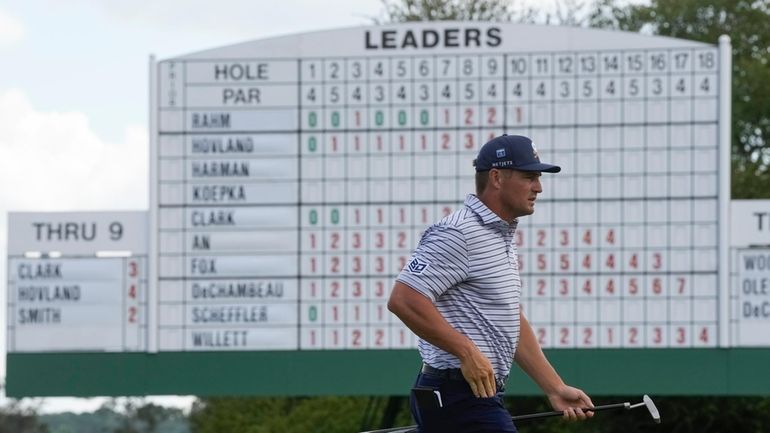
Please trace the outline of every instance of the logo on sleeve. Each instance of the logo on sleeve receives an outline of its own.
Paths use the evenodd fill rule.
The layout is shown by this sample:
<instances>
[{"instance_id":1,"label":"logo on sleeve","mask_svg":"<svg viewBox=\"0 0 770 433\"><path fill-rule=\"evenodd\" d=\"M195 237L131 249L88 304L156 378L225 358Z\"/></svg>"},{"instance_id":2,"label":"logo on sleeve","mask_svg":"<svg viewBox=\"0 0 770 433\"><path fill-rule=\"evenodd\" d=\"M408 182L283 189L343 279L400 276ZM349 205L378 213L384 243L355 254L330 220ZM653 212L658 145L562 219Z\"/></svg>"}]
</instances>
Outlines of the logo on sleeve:
<instances>
[{"instance_id":1,"label":"logo on sleeve","mask_svg":"<svg viewBox=\"0 0 770 433\"><path fill-rule=\"evenodd\" d=\"M408 271L413 274L421 274L429 265L429 263L425 261L421 261L419 258L414 258L408 265Z\"/></svg>"}]
</instances>

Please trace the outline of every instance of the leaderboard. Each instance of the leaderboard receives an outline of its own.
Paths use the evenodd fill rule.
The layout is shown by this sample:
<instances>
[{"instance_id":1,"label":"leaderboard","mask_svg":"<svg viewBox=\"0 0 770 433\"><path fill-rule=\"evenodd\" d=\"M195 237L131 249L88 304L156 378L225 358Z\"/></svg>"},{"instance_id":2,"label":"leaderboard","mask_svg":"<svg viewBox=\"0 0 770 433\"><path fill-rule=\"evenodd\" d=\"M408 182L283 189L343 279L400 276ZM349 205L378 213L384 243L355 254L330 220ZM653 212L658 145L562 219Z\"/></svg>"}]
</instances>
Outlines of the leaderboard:
<instances>
[{"instance_id":1,"label":"leaderboard","mask_svg":"<svg viewBox=\"0 0 770 433\"><path fill-rule=\"evenodd\" d=\"M720 275L720 214L726 202L721 190L720 83L730 78L720 68L721 51L715 46L682 40L590 30L507 24L503 23L429 23L335 30L249 42L156 62L153 69L154 115L151 229L157 234L158 346L159 351L371 349L413 348L416 339L386 308L389 290L427 226L457 209L474 189L472 161L482 143L502 133L529 135L545 160L563 166L562 174L545 176L535 215L521 219L517 233L524 307L544 347L716 347L720 337Z\"/></svg>"},{"instance_id":2,"label":"leaderboard","mask_svg":"<svg viewBox=\"0 0 770 433\"><path fill-rule=\"evenodd\" d=\"M147 212L63 212L59 213L9 213L8 278L8 352L129 352L146 350L147 320Z\"/></svg>"}]
</instances>

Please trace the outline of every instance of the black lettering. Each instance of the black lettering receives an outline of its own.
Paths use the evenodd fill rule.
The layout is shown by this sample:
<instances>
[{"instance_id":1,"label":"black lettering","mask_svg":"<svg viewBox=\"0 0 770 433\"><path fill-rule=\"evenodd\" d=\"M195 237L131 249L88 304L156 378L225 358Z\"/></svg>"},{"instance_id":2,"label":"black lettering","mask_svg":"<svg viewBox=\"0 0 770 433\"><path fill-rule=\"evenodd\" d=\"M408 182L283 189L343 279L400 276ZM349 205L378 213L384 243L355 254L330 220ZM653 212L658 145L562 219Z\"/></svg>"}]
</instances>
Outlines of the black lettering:
<instances>
[{"instance_id":1,"label":"black lettering","mask_svg":"<svg viewBox=\"0 0 770 433\"><path fill-rule=\"evenodd\" d=\"M83 223L81 227L82 227L82 239L86 241L92 241L95 239L96 235L96 223L94 223L90 224L90 234L89 231L89 225Z\"/></svg>"},{"instance_id":2,"label":"black lettering","mask_svg":"<svg viewBox=\"0 0 770 433\"><path fill-rule=\"evenodd\" d=\"M441 31L430 29L419 30L419 36L415 30L408 29L401 32L397 30L384 30L380 31L379 39L369 31L365 31L365 49L370 50L383 49L432 48L441 45L446 48L471 47L495 47L500 46L502 42L501 31L499 27L488 28L484 31L476 27L468 28L448 28ZM228 95L234 97L237 95Z\"/></svg>"},{"instance_id":3,"label":"black lettering","mask_svg":"<svg viewBox=\"0 0 770 433\"><path fill-rule=\"evenodd\" d=\"M439 43L440 39L438 32L434 30L424 30L422 33L422 44L423 48L432 48L436 47Z\"/></svg>"},{"instance_id":4,"label":"black lettering","mask_svg":"<svg viewBox=\"0 0 770 433\"><path fill-rule=\"evenodd\" d=\"M250 88L246 89L240 88L225 88L222 92L222 103L225 105L229 104L234 105L240 105L248 104L257 105L261 103L260 96L260 88Z\"/></svg>"},{"instance_id":5,"label":"black lettering","mask_svg":"<svg viewBox=\"0 0 770 433\"><path fill-rule=\"evenodd\" d=\"M405 35L401 46L403 48L410 47L414 48L418 48L418 44L413 32L410 30L408 30Z\"/></svg>"},{"instance_id":6,"label":"black lettering","mask_svg":"<svg viewBox=\"0 0 770 433\"><path fill-rule=\"evenodd\" d=\"M17 274L20 279L62 279L61 264L57 263L47 263L43 262L34 264L28 263L20 263L17 269Z\"/></svg>"},{"instance_id":7,"label":"black lettering","mask_svg":"<svg viewBox=\"0 0 770 433\"><path fill-rule=\"evenodd\" d=\"M500 32L501 32L500 28L496 27L492 27L487 29L487 47L496 47L500 45L502 41L501 40Z\"/></svg>"},{"instance_id":8,"label":"black lettering","mask_svg":"<svg viewBox=\"0 0 770 433\"><path fill-rule=\"evenodd\" d=\"M50 223L34 222L33 226L35 229L36 239L40 241L92 241L96 238L97 228L96 223L67 222L54 224Z\"/></svg>"},{"instance_id":9,"label":"black lettering","mask_svg":"<svg viewBox=\"0 0 770 433\"><path fill-rule=\"evenodd\" d=\"M78 240L78 229L77 224L73 223L67 223L64 225L65 229L65 240Z\"/></svg>"},{"instance_id":10,"label":"black lettering","mask_svg":"<svg viewBox=\"0 0 770 433\"><path fill-rule=\"evenodd\" d=\"M770 318L770 301L765 301L759 304L753 304L750 302L744 302L742 307L742 312L743 318L749 319L752 318L761 318L765 319Z\"/></svg>"},{"instance_id":11,"label":"black lettering","mask_svg":"<svg viewBox=\"0 0 770 433\"><path fill-rule=\"evenodd\" d=\"M382 49L393 49L397 48L396 41L396 36L397 32L393 30L382 31L381 38L382 36Z\"/></svg>"},{"instance_id":12,"label":"black lettering","mask_svg":"<svg viewBox=\"0 0 770 433\"><path fill-rule=\"evenodd\" d=\"M210 250L210 237L207 235L194 235L192 245L192 249L199 250Z\"/></svg>"},{"instance_id":13,"label":"black lettering","mask_svg":"<svg viewBox=\"0 0 770 433\"><path fill-rule=\"evenodd\" d=\"M452 29L444 29L444 47L459 47L459 29L454 28Z\"/></svg>"},{"instance_id":14,"label":"black lettering","mask_svg":"<svg viewBox=\"0 0 770 433\"><path fill-rule=\"evenodd\" d=\"M765 270L770 269L770 255L744 255L744 270L758 270L762 271Z\"/></svg>"},{"instance_id":15,"label":"black lettering","mask_svg":"<svg viewBox=\"0 0 770 433\"><path fill-rule=\"evenodd\" d=\"M371 36L370 31L366 31L365 34L365 49L369 50L370 49L376 49L379 47L377 46L372 44L371 41Z\"/></svg>"},{"instance_id":16,"label":"black lettering","mask_svg":"<svg viewBox=\"0 0 770 433\"><path fill-rule=\"evenodd\" d=\"M217 273L216 264L216 259L194 258L191 261L191 274L202 275L215 274Z\"/></svg>"},{"instance_id":17,"label":"black lettering","mask_svg":"<svg viewBox=\"0 0 770 433\"><path fill-rule=\"evenodd\" d=\"M754 212L753 215L758 218L757 219L757 227L758 231L762 231L763 229L763 220L768 216L768 212Z\"/></svg>"},{"instance_id":18,"label":"black lettering","mask_svg":"<svg viewBox=\"0 0 770 433\"><path fill-rule=\"evenodd\" d=\"M196 113L192 113L192 128L230 128L231 124L230 113Z\"/></svg>"},{"instance_id":19,"label":"black lettering","mask_svg":"<svg viewBox=\"0 0 770 433\"><path fill-rule=\"evenodd\" d=\"M269 79L269 64L265 63L251 64L246 64L234 63L236 64L224 65L218 64L214 65L214 76L215 80L230 81L234 81L249 80L253 81L258 80L265 80Z\"/></svg>"},{"instance_id":20,"label":"black lettering","mask_svg":"<svg viewBox=\"0 0 770 433\"><path fill-rule=\"evenodd\" d=\"M33 223L33 227L35 227L36 231L36 240L41 242L42 238L42 230L46 223Z\"/></svg>"},{"instance_id":21,"label":"black lettering","mask_svg":"<svg viewBox=\"0 0 770 433\"><path fill-rule=\"evenodd\" d=\"M232 185L194 185L192 192L193 194L192 201L217 202L232 202L243 201L246 199L244 186L240 185L230 186Z\"/></svg>"},{"instance_id":22,"label":"black lettering","mask_svg":"<svg viewBox=\"0 0 770 433\"><path fill-rule=\"evenodd\" d=\"M236 136L224 139L219 137L215 138L192 138L192 152L195 153L254 153L254 142L252 136Z\"/></svg>"},{"instance_id":23,"label":"black lettering","mask_svg":"<svg viewBox=\"0 0 770 433\"><path fill-rule=\"evenodd\" d=\"M226 305L227 306L193 307L192 312L192 319L193 323L254 323L262 322L263 323L268 321L268 311L267 306L254 306L248 307L244 306Z\"/></svg>"},{"instance_id":24,"label":"black lettering","mask_svg":"<svg viewBox=\"0 0 770 433\"><path fill-rule=\"evenodd\" d=\"M479 29L473 28L466 28L465 31L465 47L471 46L471 42L474 42L474 46L479 47L481 46L480 37L481 33Z\"/></svg>"},{"instance_id":25,"label":"black lettering","mask_svg":"<svg viewBox=\"0 0 770 433\"><path fill-rule=\"evenodd\" d=\"M19 286L17 290L17 298L18 302L52 302L57 301L78 302L81 298L81 289L79 285L57 285L55 286Z\"/></svg>"},{"instance_id":26,"label":"black lettering","mask_svg":"<svg viewBox=\"0 0 770 433\"><path fill-rule=\"evenodd\" d=\"M269 79L269 64L267 63L261 63L257 65L257 71L256 78L261 80L265 80Z\"/></svg>"},{"instance_id":27,"label":"black lettering","mask_svg":"<svg viewBox=\"0 0 770 433\"><path fill-rule=\"evenodd\" d=\"M48 324L53 323L61 323L61 309L48 307L46 308L34 308L30 309L22 308L18 310L18 320L20 325Z\"/></svg>"},{"instance_id":28,"label":"black lettering","mask_svg":"<svg viewBox=\"0 0 770 433\"><path fill-rule=\"evenodd\" d=\"M214 74L215 80L227 80L229 76L228 68L226 66L222 65L215 65L214 68Z\"/></svg>"},{"instance_id":29,"label":"black lettering","mask_svg":"<svg viewBox=\"0 0 770 433\"><path fill-rule=\"evenodd\" d=\"M743 280L742 285L742 293L745 295L751 295L764 296L768 295L768 278L754 279L747 279L749 278Z\"/></svg>"},{"instance_id":30,"label":"black lettering","mask_svg":"<svg viewBox=\"0 0 770 433\"><path fill-rule=\"evenodd\" d=\"M248 162L242 161L193 161L192 166L192 177L248 177L250 174L250 166Z\"/></svg>"},{"instance_id":31,"label":"black lettering","mask_svg":"<svg viewBox=\"0 0 770 433\"><path fill-rule=\"evenodd\" d=\"M261 299L265 298L278 299L283 298L284 294L284 286L282 281L228 281L226 282L213 282L204 284L196 282L190 287L191 293L193 299Z\"/></svg>"},{"instance_id":32,"label":"black lettering","mask_svg":"<svg viewBox=\"0 0 770 433\"><path fill-rule=\"evenodd\" d=\"M192 332L193 347L242 347L247 345L247 330L222 330L220 331L196 331Z\"/></svg>"},{"instance_id":33,"label":"black lettering","mask_svg":"<svg viewBox=\"0 0 770 433\"><path fill-rule=\"evenodd\" d=\"M193 211L191 215L191 222L193 226L218 226L235 225L234 218L234 211L213 210L211 211Z\"/></svg>"}]
</instances>

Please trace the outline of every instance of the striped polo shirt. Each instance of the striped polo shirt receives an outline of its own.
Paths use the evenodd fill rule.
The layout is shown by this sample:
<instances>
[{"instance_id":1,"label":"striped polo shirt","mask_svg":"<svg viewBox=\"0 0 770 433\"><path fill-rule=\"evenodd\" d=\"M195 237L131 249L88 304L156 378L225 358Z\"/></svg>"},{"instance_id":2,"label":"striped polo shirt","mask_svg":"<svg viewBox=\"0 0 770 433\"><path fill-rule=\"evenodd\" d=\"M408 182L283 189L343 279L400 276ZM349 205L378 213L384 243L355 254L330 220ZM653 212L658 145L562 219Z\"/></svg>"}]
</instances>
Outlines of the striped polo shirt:
<instances>
[{"instance_id":1,"label":"striped polo shirt","mask_svg":"<svg viewBox=\"0 0 770 433\"><path fill-rule=\"evenodd\" d=\"M467 196L463 208L437 222L425 231L409 262L399 274L397 280L409 286L430 299L449 324L472 340L491 363L499 379L507 375L511 367L519 335L519 322L521 282L518 272L517 253L514 238L517 221L509 224L494 213L473 194ZM424 362L436 368L460 368L459 358L419 338L418 349Z\"/></svg>"}]
</instances>

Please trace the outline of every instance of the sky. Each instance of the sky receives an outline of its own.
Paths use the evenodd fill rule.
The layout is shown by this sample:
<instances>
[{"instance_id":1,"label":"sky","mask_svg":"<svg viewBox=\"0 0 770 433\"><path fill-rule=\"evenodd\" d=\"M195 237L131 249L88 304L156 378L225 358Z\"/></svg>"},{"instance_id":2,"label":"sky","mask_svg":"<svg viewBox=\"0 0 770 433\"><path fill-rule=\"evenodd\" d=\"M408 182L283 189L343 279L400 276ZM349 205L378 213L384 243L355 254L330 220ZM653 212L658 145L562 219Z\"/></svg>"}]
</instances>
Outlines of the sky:
<instances>
[{"instance_id":1,"label":"sky","mask_svg":"<svg viewBox=\"0 0 770 433\"><path fill-rule=\"evenodd\" d=\"M162 59L201 50L265 37L338 27L366 25L383 11L378 0L334 0L335 8L322 1L286 0L271 2L248 0L221 0L217 2L195 0L0 0L0 166L0 256L6 257L7 211L143 210L148 208L148 69L150 54ZM95 410L104 399L47 398L27 402L45 412ZM0 332L0 376L5 377L5 325ZM188 406L192 397L152 399L161 404ZM5 304L6 262L0 259L1 303ZM0 323L7 323L3 307L0 311Z\"/></svg>"},{"instance_id":2,"label":"sky","mask_svg":"<svg viewBox=\"0 0 770 433\"><path fill-rule=\"evenodd\" d=\"M372 17L383 17L382 3L378 0L285 0L272 2L252 0L40 0L0 0L0 147L0 256L6 256L7 228L7 211L143 210L148 208L148 71L150 54L160 59L249 40L300 32L372 24ZM31 402L45 412L94 410L104 399L49 398ZM0 376L5 377L5 325L0 330ZM6 262L0 259L0 303L5 304ZM556 0L531 0L523 4L551 10ZM189 405L192 397L156 399L160 403ZM5 324L5 308L0 308L0 323Z\"/></svg>"}]
</instances>

